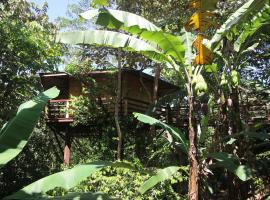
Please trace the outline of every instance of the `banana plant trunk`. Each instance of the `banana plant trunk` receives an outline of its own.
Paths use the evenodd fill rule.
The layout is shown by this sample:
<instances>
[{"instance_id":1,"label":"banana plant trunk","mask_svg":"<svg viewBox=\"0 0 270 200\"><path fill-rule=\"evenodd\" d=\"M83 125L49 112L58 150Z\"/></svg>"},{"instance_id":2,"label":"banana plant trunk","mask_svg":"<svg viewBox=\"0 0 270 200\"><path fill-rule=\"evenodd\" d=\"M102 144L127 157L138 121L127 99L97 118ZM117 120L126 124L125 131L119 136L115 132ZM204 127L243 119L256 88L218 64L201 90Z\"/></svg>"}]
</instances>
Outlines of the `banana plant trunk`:
<instances>
[{"instance_id":1,"label":"banana plant trunk","mask_svg":"<svg viewBox=\"0 0 270 200\"><path fill-rule=\"evenodd\" d=\"M198 200L198 196L199 182L198 183L199 177L198 173L199 171L198 153L197 144L197 134L194 127L194 100L192 85L192 80L190 77L189 84L188 100L189 108L189 112L188 116L189 122L189 161L190 165L189 176L189 190L188 192L189 200Z\"/></svg>"}]
</instances>

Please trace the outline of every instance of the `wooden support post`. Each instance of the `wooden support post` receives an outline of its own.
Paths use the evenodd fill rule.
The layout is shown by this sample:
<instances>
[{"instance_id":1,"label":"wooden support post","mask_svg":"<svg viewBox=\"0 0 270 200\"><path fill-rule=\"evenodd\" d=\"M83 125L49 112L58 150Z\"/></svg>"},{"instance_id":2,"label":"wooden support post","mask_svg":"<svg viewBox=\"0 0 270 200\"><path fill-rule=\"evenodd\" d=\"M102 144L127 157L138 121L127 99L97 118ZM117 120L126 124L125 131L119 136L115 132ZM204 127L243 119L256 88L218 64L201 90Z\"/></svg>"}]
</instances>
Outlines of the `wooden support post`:
<instances>
[{"instance_id":1,"label":"wooden support post","mask_svg":"<svg viewBox=\"0 0 270 200\"><path fill-rule=\"evenodd\" d=\"M67 166L69 165L70 161L70 154L71 142L71 138L70 134L68 130L68 128L67 128L65 137L65 141L64 154L64 165Z\"/></svg>"},{"instance_id":2,"label":"wooden support post","mask_svg":"<svg viewBox=\"0 0 270 200\"><path fill-rule=\"evenodd\" d=\"M124 116L127 116L128 114L128 100L126 99L124 99Z\"/></svg>"},{"instance_id":3,"label":"wooden support post","mask_svg":"<svg viewBox=\"0 0 270 200\"><path fill-rule=\"evenodd\" d=\"M67 99L66 104L65 108L66 110L65 113L66 111L65 115L65 118L69 118L69 101Z\"/></svg>"},{"instance_id":4,"label":"wooden support post","mask_svg":"<svg viewBox=\"0 0 270 200\"><path fill-rule=\"evenodd\" d=\"M167 104L166 107L166 123L168 123L168 124L172 123L171 110L171 108L169 104Z\"/></svg>"}]
</instances>

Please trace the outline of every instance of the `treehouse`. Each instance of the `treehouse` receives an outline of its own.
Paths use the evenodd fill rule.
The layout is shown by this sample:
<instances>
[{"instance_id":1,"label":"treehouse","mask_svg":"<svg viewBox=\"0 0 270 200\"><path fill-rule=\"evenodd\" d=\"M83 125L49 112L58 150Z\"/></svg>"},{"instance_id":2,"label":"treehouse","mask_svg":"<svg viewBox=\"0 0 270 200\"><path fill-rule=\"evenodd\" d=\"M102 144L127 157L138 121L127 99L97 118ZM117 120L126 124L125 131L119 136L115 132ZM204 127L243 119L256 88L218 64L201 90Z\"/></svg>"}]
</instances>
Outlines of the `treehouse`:
<instances>
[{"instance_id":1,"label":"treehouse","mask_svg":"<svg viewBox=\"0 0 270 200\"><path fill-rule=\"evenodd\" d=\"M48 123L64 123L68 124L73 122L73 118L71 110L71 106L72 97L77 97L83 94L82 88L85 88L90 91L99 89L96 95L96 101L103 105L110 114L114 112L116 94L117 72L107 71L94 71L88 74L82 75L83 79L88 78L92 79L89 84L84 81L79 79L66 73L44 73L40 74L41 81L42 85L45 90L55 86L61 91L59 95L55 100L50 100L46 109L46 118ZM154 90L154 77L152 76L136 70L124 69L121 72L121 101L119 109L121 115L128 115L134 112L144 113L152 102ZM159 79L157 94L157 100L159 98L177 91L178 87L164 80Z\"/></svg>"},{"instance_id":2,"label":"treehouse","mask_svg":"<svg viewBox=\"0 0 270 200\"><path fill-rule=\"evenodd\" d=\"M115 110L117 79L117 71L94 71L90 73L81 75L79 79L69 74L61 72L55 73L41 73L40 76L42 85L45 90L55 86L60 90L59 96L55 99L49 101L45 111L47 124L54 130L55 136L59 146L61 147L61 143L58 138L59 134L65 141L64 154L64 160L65 164L69 164L70 153L70 149L73 137L88 136L86 131L87 127L78 125L74 126L71 125L74 120L74 115L72 103L76 101L76 97L80 97L90 93L92 94L92 99L98 103L97 105L102 107L108 114L113 114ZM134 112L144 113L149 109L149 105L153 102L155 80L153 76L147 74L140 71L128 69L121 69L121 95L119 107L119 114L122 116L127 116ZM178 87L164 80L160 79L158 81L158 88L156 91L156 98L158 99L172 93L177 91ZM167 117L167 123L169 120L169 114L168 110L170 110L168 106L162 106L157 109L161 116L165 114ZM91 126L95 126L95 123L88 125Z\"/></svg>"},{"instance_id":3,"label":"treehouse","mask_svg":"<svg viewBox=\"0 0 270 200\"><path fill-rule=\"evenodd\" d=\"M46 110L46 116L47 124L54 130L56 138L60 147L62 146L57 138L59 135L65 140L64 161L67 165L69 162L71 141L73 137L90 136L88 135L82 135L87 132L84 126L70 126L74 120L74 116L72 103L76 97L85 95L84 89L89 92L93 91L92 95L94 100L105 109L108 113L113 114L115 110L117 79L117 71L94 71L90 73L81 75L79 78L62 72L56 73L44 73L40 74L41 82L44 89L45 90L55 86L60 90L59 96L55 99L49 101ZM119 114L123 116L127 116L134 112L145 113L153 103L154 89L155 81L154 77L139 71L127 69L122 69L121 74L121 95L119 107ZM269 106L268 101L264 102L260 101L260 103L251 101L251 96L246 95L248 100L241 103L240 110L241 116L241 120L250 125L262 122L268 125L270 121ZM166 122L182 128L187 129L188 121L187 115L188 108L185 102L179 103L178 101L174 106L161 104L155 107L155 117ZM157 99L161 102L164 97L174 93L180 88L164 80L158 79ZM214 126L215 120L210 118L208 124ZM197 110L204 108L202 105L195 105ZM183 96L175 99L184 99ZM217 112L219 108L214 108ZM90 126L95 126L95 124L90 124Z\"/></svg>"}]
</instances>

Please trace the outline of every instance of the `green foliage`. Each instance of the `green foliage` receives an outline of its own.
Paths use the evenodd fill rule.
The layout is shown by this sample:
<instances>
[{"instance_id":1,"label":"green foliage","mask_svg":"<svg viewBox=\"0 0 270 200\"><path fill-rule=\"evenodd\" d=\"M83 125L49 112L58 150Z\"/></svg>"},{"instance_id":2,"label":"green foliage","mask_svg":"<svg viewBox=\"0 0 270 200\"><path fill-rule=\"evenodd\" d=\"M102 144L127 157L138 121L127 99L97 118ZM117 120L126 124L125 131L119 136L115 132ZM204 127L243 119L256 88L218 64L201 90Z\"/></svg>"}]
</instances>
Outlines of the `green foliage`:
<instances>
[{"instance_id":1,"label":"green foliage","mask_svg":"<svg viewBox=\"0 0 270 200\"><path fill-rule=\"evenodd\" d=\"M56 41L68 44L80 44L101 45L116 48L120 48L124 49L128 51L135 51L144 55L147 57L159 62L164 62L167 58L162 54L158 48L147 43L142 40L136 38L136 37L116 32L110 31L96 30L92 30L94 31L79 31L59 33L57 36Z\"/></svg>"},{"instance_id":2,"label":"green foliage","mask_svg":"<svg viewBox=\"0 0 270 200\"><path fill-rule=\"evenodd\" d=\"M239 165L239 162L238 162L236 157L230 154L223 152L220 152L216 153L212 153L207 156L208 157L212 158L218 161L216 166L220 166L225 168L236 175L237 177L243 181L246 181L252 178L252 173L253 175L252 169L245 165Z\"/></svg>"},{"instance_id":3,"label":"green foliage","mask_svg":"<svg viewBox=\"0 0 270 200\"><path fill-rule=\"evenodd\" d=\"M179 38L171 34L161 31L161 29L142 17L128 12L117 10L102 9L99 14L97 19L96 24L113 29L123 30L130 33L134 35L138 35L142 39L151 43L153 43L163 50L163 54L172 56L173 58L180 62L184 62L184 54L185 50L183 45ZM81 14L82 18L90 19L94 17L98 12L95 10L91 10Z\"/></svg>"},{"instance_id":4,"label":"green foliage","mask_svg":"<svg viewBox=\"0 0 270 200\"><path fill-rule=\"evenodd\" d=\"M143 184L139 189L139 191L142 195L143 194L147 191L152 188L157 184L160 182L162 182L168 179L176 173L180 168L181 167L171 166L160 170L153 176L145 182Z\"/></svg>"},{"instance_id":5,"label":"green foliage","mask_svg":"<svg viewBox=\"0 0 270 200\"><path fill-rule=\"evenodd\" d=\"M245 26L245 23L253 17L259 11L266 5L269 4L269 0L263 0L259 1L255 0L250 0L247 2L231 15L223 25L217 30L215 34L210 41L209 47L210 45L212 49L216 49L219 43L222 39L222 38L226 37L230 40L233 40L232 39L235 34L238 35L241 30L240 26Z\"/></svg>"},{"instance_id":6,"label":"green foliage","mask_svg":"<svg viewBox=\"0 0 270 200\"><path fill-rule=\"evenodd\" d=\"M162 199L166 198L173 199L180 199L178 193L177 195L170 184L166 183L170 182L174 184L184 180L179 180L182 175L178 174L177 178L171 178L164 182L159 184L148 193L144 195L140 194L138 190L143 183L149 178L149 175L143 173L139 171L133 171L122 168L123 169L117 168L106 168L90 176L88 180L83 182L73 190L81 192L86 192L90 191L93 192L98 191L102 191L110 195L110 196L125 200L131 199L138 200L144 199L147 200Z\"/></svg>"},{"instance_id":7,"label":"green foliage","mask_svg":"<svg viewBox=\"0 0 270 200\"><path fill-rule=\"evenodd\" d=\"M156 125L161 127L167 131L174 137L178 140L175 141L179 142L182 149L187 155L188 151L188 144L187 140L182 132L176 128L168 125L167 124L160 121L152 117L142 114L138 113L134 113L134 117L138 120L144 123L151 125Z\"/></svg>"},{"instance_id":8,"label":"green foliage","mask_svg":"<svg viewBox=\"0 0 270 200\"><path fill-rule=\"evenodd\" d=\"M259 12L255 14L255 15L250 21L250 22L245 25L242 32L234 43L234 50L238 52L240 51L240 48L243 52L245 45L243 45L248 39L252 41L252 37L255 33L258 34L258 32L262 32L259 30L264 26L268 27L270 22L270 5L268 4L266 4ZM247 42L250 43L250 41Z\"/></svg>"},{"instance_id":9,"label":"green foliage","mask_svg":"<svg viewBox=\"0 0 270 200\"><path fill-rule=\"evenodd\" d=\"M154 31L161 31L161 29L149 21L142 17L135 14L124 11L109 9L102 9L98 10L90 10L85 12L79 15L83 18L89 20L95 17L98 17L96 23L102 26L104 26L113 29L121 29L134 34L138 34L142 32L143 30Z\"/></svg>"},{"instance_id":10,"label":"green foliage","mask_svg":"<svg viewBox=\"0 0 270 200\"><path fill-rule=\"evenodd\" d=\"M99 6L108 6L109 5L108 0L93 0L92 3L93 8L94 7Z\"/></svg>"},{"instance_id":11,"label":"green foliage","mask_svg":"<svg viewBox=\"0 0 270 200\"><path fill-rule=\"evenodd\" d=\"M28 139L30 136L37 122L39 117L45 106L48 100L52 99L58 96L59 92L58 88L52 88L42 93L34 99L23 104L19 107L16 116L13 118L2 127L0 134L0 168L4 165L19 154L22 150L26 144Z\"/></svg>"},{"instance_id":12,"label":"green foliage","mask_svg":"<svg viewBox=\"0 0 270 200\"><path fill-rule=\"evenodd\" d=\"M59 64L61 53L61 49L59 45L54 43L52 35L54 31L54 26L48 22L48 18L46 14L47 7L45 3L42 7L38 7L33 3L29 3L28 1L18 0L11 0L4 4L0 3L0 45L0 64L1 62L0 73L0 124L8 119L12 115L14 111L23 101L31 99L31 97L35 96L40 88L39 78L35 74L42 71L51 71L55 69L55 65Z\"/></svg>"},{"instance_id":13,"label":"green foliage","mask_svg":"<svg viewBox=\"0 0 270 200\"><path fill-rule=\"evenodd\" d=\"M183 28L181 31L181 37L180 35L181 41L182 41L185 48L185 64L189 66L191 66L193 61L195 57L195 54L191 51L193 51L192 48L192 44L195 38L195 35L189 32L188 32Z\"/></svg>"},{"instance_id":14,"label":"green foliage","mask_svg":"<svg viewBox=\"0 0 270 200\"><path fill-rule=\"evenodd\" d=\"M7 199L20 199L29 197L42 196L46 196L46 192L53 189L57 187L62 188L66 190L68 190L75 186L83 180L85 179L93 173L100 170L104 167L109 166L119 167L132 168L131 164L116 162L116 163L101 161L96 161L98 162L94 162L87 164L79 165L61 172L56 173L41 179L27 186L13 194L7 197L4 198Z\"/></svg>"}]
</instances>

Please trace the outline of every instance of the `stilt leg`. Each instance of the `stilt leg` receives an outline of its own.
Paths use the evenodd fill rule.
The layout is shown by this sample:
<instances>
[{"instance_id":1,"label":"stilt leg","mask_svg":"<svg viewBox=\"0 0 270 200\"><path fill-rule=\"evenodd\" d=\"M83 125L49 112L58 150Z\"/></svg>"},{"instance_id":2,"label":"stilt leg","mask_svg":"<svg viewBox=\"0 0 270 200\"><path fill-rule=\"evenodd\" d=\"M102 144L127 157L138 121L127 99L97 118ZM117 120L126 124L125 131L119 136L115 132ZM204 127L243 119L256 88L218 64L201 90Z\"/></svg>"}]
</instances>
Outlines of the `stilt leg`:
<instances>
[{"instance_id":1,"label":"stilt leg","mask_svg":"<svg viewBox=\"0 0 270 200\"><path fill-rule=\"evenodd\" d=\"M68 130L66 131L65 140L64 155L64 165L67 166L69 165L70 161L70 155L71 141L71 137Z\"/></svg>"}]
</instances>

